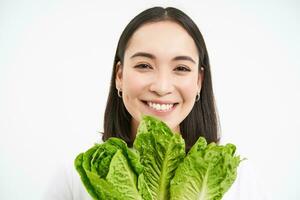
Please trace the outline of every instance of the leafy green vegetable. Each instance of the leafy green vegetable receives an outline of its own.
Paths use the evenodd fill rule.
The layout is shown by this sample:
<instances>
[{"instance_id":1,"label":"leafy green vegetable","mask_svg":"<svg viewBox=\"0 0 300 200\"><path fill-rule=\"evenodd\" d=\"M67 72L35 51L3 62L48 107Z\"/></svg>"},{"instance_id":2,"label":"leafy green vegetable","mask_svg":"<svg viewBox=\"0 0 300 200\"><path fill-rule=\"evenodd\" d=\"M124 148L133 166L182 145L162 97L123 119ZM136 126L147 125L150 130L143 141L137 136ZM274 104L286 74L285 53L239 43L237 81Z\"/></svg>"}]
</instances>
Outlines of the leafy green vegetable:
<instances>
[{"instance_id":1,"label":"leafy green vegetable","mask_svg":"<svg viewBox=\"0 0 300 200\"><path fill-rule=\"evenodd\" d=\"M222 198L224 194L231 186L236 178L236 170L240 162L239 156L234 156L235 151L236 149L234 145L228 144L225 146L219 146L214 143L207 145L204 138L200 137L178 168L177 168L175 176L171 182L171 200L218 200Z\"/></svg>"},{"instance_id":2,"label":"leafy green vegetable","mask_svg":"<svg viewBox=\"0 0 300 200\"><path fill-rule=\"evenodd\" d=\"M123 140L116 138L110 138L105 143L96 145L84 153L78 155L75 160L75 166L85 187L91 196L95 199L135 199L142 199L137 190L137 176L143 171L143 166L140 164L138 154L128 148L126 144Z\"/></svg>"},{"instance_id":3,"label":"leafy green vegetable","mask_svg":"<svg viewBox=\"0 0 300 200\"><path fill-rule=\"evenodd\" d=\"M140 183L140 187L147 188L147 191L142 190L142 196L146 199L157 199L161 200L170 198L169 196L170 180L175 176L175 171L179 164L183 159L185 155L185 144L183 138L178 134L174 134L165 123L151 117L145 116L139 125L137 137L134 142L134 147L140 154L141 162L144 166L143 177L144 180Z\"/></svg>"},{"instance_id":4,"label":"leafy green vegetable","mask_svg":"<svg viewBox=\"0 0 300 200\"><path fill-rule=\"evenodd\" d=\"M228 144L223 146L212 143L207 145L206 140L201 136L186 156L185 153L185 144L183 139L180 134L173 133L165 123L153 117L148 116L144 116L138 128L137 135L133 145L133 149L127 147L127 145L123 140L116 138L111 138L101 144L97 144L84 153L79 154L75 160L75 167L79 174L84 185L91 196L96 200L100 199L131 200L131 199L146 200L220 200L236 179L237 168L241 160L239 156L234 156L236 148L233 144Z\"/></svg>"}]
</instances>

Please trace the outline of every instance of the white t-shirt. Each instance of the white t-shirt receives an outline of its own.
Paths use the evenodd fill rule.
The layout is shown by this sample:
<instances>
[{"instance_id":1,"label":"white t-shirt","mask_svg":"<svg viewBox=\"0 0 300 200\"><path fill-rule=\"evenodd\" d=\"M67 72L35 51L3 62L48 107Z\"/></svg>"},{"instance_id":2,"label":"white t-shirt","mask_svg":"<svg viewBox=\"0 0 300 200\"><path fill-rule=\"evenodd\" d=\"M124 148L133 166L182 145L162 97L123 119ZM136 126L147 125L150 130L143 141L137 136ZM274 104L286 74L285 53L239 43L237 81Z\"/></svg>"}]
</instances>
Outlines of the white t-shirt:
<instances>
[{"instance_id":1,"label":"white t-shirt","mask_svg":"<svg viewBox=\"0 0 300 200\"><path fill-rule=\"evenodd\" d=\"M74 158L64 164L58 168L57 173L53 176L45 193L43 200L92 200L92 199L86 190L74 166ZM237 178L233 184L230 188L225 194L222 200L267 200L266 194L259 183L249 160L244 160L239 165L237 174Z\"/></svg>"}]
</instances>

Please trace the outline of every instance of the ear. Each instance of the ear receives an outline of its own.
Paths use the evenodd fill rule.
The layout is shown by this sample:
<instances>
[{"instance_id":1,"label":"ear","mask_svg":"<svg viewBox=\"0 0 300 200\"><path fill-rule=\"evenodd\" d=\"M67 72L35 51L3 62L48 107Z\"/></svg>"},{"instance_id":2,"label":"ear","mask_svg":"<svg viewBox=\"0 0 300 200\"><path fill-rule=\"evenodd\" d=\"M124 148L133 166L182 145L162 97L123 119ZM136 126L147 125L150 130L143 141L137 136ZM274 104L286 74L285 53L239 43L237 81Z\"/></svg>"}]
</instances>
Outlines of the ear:
<instances>
[{"instance_id":1,"label":"ear","mask_svg":"<svg viewBox=\"0 0 300 200\"><path fill-rule=\"evenodd\" d=\"M116 71L115 82L116 88L117 88L121 89L122 87L122 79L123 71L123 67L120 61L116 64Z\"/></svg>"},{"instance_id":2,"label":"ear","mask_svg":"<svg viewBox=\"0 0 300 200\"><path fill-rule=\"evenodd\" d=\"M201 68L198 75L198 82L197 83L198 87L198 91L201 90L204 79L204 69L202 66Z\"/></svg>"}]
</instances>

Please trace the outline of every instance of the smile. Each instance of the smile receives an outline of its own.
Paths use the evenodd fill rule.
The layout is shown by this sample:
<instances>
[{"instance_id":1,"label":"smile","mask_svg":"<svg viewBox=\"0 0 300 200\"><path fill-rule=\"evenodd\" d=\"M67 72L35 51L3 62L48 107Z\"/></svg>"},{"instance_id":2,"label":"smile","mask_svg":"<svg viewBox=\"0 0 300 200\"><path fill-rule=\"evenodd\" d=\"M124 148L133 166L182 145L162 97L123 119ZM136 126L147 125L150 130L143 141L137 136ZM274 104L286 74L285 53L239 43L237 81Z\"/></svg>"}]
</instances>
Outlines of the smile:
<instances>
[{"instance_id":1,"label":"smile","mask_svg":"<svg viewBox=\"0 0 300 200\"><path fill-rule=\"evenodd\" d=\"M148 101L141 101L145 104L151 109L159 112L167 112L173 110L173 109L177 103L159 103Z\"/></svg>"}]
</instances>

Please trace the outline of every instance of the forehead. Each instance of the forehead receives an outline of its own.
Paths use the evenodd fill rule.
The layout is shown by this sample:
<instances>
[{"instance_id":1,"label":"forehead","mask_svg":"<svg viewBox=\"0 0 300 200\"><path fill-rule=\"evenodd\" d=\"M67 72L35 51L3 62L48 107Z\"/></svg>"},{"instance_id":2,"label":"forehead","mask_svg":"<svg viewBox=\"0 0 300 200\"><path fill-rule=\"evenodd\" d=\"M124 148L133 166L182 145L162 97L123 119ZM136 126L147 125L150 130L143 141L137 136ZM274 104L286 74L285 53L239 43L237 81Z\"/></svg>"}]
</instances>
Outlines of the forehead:
<instances>
[{"instance_id":1,"label":"forehead","mask_svg":"<svg viewBox=\"0 0 300 200\"><path fill-rule=\"evenodd\" d=\"M145 24L136 30L129 41L125 53L125 57L130 56L135 53L139 51L148 52L154 54L158 57L169 58L174 57L178 55L187 55L193 57L198 62L198 53L197 48L193 39L188 33L185 29L178 24L174 22L168 21L162 21L158 22L149 23Z\"/></svg>"}]
</instances>

